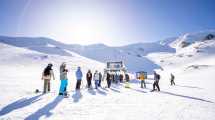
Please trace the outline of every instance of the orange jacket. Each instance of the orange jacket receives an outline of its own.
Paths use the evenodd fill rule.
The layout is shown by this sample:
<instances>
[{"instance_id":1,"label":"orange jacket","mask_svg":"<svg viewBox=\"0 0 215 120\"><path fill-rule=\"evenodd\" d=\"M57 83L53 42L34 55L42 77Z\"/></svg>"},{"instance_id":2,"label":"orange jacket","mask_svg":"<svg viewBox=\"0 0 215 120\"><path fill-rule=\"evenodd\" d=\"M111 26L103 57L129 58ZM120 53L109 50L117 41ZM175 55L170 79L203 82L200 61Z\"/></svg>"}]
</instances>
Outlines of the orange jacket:
<instances>
[{"instance_id":1,"label":"orange jacket","mask_svg":"<svg viewBox=\"0 0 215 120\"><path fill-rule=\"evenodd\" d=\"M145 80L145 78L144 74L140 74L140 80Z\"/></svg>"}]
</instances>

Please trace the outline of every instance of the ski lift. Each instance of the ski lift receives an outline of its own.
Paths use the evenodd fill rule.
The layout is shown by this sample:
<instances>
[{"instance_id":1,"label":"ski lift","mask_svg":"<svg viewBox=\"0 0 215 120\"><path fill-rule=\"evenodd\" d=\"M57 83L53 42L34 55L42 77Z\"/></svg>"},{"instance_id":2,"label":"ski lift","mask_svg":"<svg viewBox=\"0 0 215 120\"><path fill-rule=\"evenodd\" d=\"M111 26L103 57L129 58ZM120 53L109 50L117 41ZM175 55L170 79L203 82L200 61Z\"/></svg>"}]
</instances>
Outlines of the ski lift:
<instances>
[{"instance_id":1,"label":"ski lift","mask_svg":"<svg viewBox=\"0 0 215 120\"><path fill-rule=\"evenodd\" d=\"M127 72L127 70L125 66L122 61L110 61L112 62L107 62L107 65L105 69L104 70L104 74L108 73L107 72L113 75L116 75L123 74L121 75L125 76L126 72ZM122 77L124 78L126 77Z\"/></svg>"}]
</instances>

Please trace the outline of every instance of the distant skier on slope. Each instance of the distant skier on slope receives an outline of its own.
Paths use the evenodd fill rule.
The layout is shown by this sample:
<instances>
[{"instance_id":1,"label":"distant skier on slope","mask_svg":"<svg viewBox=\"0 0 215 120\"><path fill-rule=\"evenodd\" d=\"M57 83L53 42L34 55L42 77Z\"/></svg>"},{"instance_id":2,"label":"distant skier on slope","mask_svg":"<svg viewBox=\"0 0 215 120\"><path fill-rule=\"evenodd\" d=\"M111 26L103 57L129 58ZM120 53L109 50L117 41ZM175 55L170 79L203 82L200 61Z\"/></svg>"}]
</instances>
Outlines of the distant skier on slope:
<instances>
[{"instance_id":1,"label":"distant skier on slope","mask_svg":"<svg viewBox=\"0 0 215 120\"><path fill-rule=\"evenodd\" d=\"M50 62L44 70L42 74L42 80L44 80L43 94L44 93L48 92L46 91L50 92L50 81L52 76L54 81L55 80L54 73L52 69L52 65L53 66Z\"/></svg>"},{"instance_id":2,"label":"distant skier on slope","mask_svg":"<svg viewBox=\"0 0 215 120\"><path fill-rule=\"evenodd\" d=\"M92 74L90 70L89 69L86 75L87 85L88 88L91 88L91 86Z\"/></svg>"},{"instance_id":3,"label":"distant skier on slope","mask_svg":"<svg viewBox=\"0 0 215 120\"><path fill-rule=\"evenodd\" d=\"M151 92L155 91L155 89L156 91L155 86L159 92L160 90L159 84L160 76L160 75L154 71L154 80L155 80L153 84L153 90Z\"/></svg>"},{"instance_id":4,"label":"distant skier on slope","mask_svg":"<svg viewBox=\"0 0 215 120\"><path fill-rule=\"evenodd\" d=\"M140 76L141 84L141 88L143 88L143 84L144 84L144 88L146 88L145 78L144 73L141 73Z\"/></svg>"},{"instance_id":5,"label":"distant skier on slope","mask_svg":"<svg viewBox=\"0 0 215 120\"><path fill-rule=\"evenodd\" d=\"M170 77L171 75L170 81L171 85L175 85L175 80L174 82L175 77L171 72Z\"/></svg>"},{"instance_id":6,"label":"distant skier on slope","mask_svg":"<svg viewBox=\"0 0 215 120\"><path fill-rule=\"evenodd\" d=\"M99 84L99 76L100 78L98 71L96 70L94 74L95 87L95 89L97 89Z\"/></svg>"},{"instance_id":7,"label":"distant skier on slope","mask_svg":"<svg viewBox=\"0 0 215 120\"><path fill-rule=\"evenodd\" d=\"M77 81L76 86L76 90L80 90L81 83L83 75L82 74L81 67L78 67L76 73L76 77Z\"/></svg>"},{"instance_id":8,"label":"distant skier on slope","mask_svg":"<svg viewBox=\"0 0 215 120\"><path fill-rule=\"evenodd\" d=\"M68 70L66 68L66 64L67 63L63 62L60 67L60 79L61 83L60 86L59 95L63 95L67 96L67 90L68 80L67 76Z\"/></svg>"}]
</instances>

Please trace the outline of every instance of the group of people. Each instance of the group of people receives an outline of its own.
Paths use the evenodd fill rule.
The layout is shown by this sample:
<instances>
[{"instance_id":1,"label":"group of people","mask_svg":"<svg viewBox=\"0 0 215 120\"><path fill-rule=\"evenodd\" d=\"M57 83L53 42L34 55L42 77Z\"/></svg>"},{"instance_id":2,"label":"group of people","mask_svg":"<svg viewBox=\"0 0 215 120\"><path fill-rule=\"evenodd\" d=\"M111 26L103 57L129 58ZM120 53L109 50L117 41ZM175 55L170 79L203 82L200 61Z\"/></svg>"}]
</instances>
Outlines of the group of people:
<instances>
[{"instance_id":1,"label":"group of people","mask_svg":"<svg viewBox=\"0 0 215 120\"><path fill-rule=\"evenodd\" d=\"M66 64L64 61L60 66L60 84L59 95L65 95L66 97L67 93L68 79L67 75L68 73L68 69L66 68ZM44 84L43 93L46 93L50 91L50 82L52 78L55 79L54 73L52 67L53 66L50 62L44 70L42 74L42 80L44 80ZM95 88L96 90L99 87L101 87L101 82L103 78L103 76L101 72L97 72L99 71L97 69L93 75L91 71L92 70L88 70L88 72L86 74L87 86L85 87L90 88L92 88L92 80L94 80ZM76 73L75 73L77 81L76 84L76 90L80 90L80 89L82 82L83 74L81 68L82 67L77 67ZM112 81L116 81L116 76L107 72L106 76L107 86L109 89L111 86ZM119 81L122 81L123 78L120 74L119 79ZM127 79L129 79L128 75L126 78Z\"/></svg>"},{"instance_id":2,"label":"group of people","mask_svg":"<svg viewBox=\"0 0 215 120\"><path fill-rule=\"evenodd\" d=\"M87 84L87 88L92 88L92 84L91 83L93 82L91 82L94 77L95 89L97 89L99 87L101 87L102 75L102 73L97 71L97 69L94 74L93 76L91 70L88 70L87 74L86 75Z\"/></svg>"},{"instance_id":3,"label":"group of people","mask_svg":"<svg viewBox=\"0 0 215 120\"><path fill-rule=\"evenodd\" d=\"M67 96L68 76L67 78L68 70L66 67L66 63L64 61L60 66L60 79L61 83L60 84L59 95L63 95ZM50 62L44 70L42 74L42 80L44 80L43 94L44 93L46 93L50 91L50 82L52 77L54 81L55 79L54 73L52 67L53 66ZM96 89L98 89L98 87L101 87L101 82L103 78L103 76L101 72L97 72L99 71L97 69L93 75L90 69L88 71L86 74L87 88L92 88L92 80L94 80L95 88ZM109 88L111 87L111 83L114 82L116 83L121 82L124 80L124 76L121 74L111 74L108 72L105 74L106 76L107 87ZM77 80L75 89L79 91L82 83L83 74L81 68L82 67L77 67L76 74L76 78ZM156 90L160 91L159 83L160 77L160 75L154 71L154 79L153 88L152 92ZM141 81L141 88L146 88L145 78L146 80L146 78L144 74L142 72L139 77L139 78ZM174 79L176 78L174 76L171 72L171 81L170 79L171 85L175 85ZM129 75L127 74L125 74L125 79L127 83L129 80Z\"/></svg>"},{"instance_id":4,"label":"group of people","mask_svg":"<svg viewBox=\"0 0 215 120\"><path fill-rule=\"evenodd\" d=\"M160 74L158 74L155 70L154 73L154 79L153 88L151 92L156 91L154 90L160 91L159 81L161 77L160 78ZM143 85L145 89L146 87L146 81L145 83L146 75L145 77L144 73L141 73L139 77L140 81L141 79L140 85L141 83L141 88L143 88ZM174 82L175 77L171 72L170 77L170 85L175 85L175 80Z\"/></svg>"}]
</instances>

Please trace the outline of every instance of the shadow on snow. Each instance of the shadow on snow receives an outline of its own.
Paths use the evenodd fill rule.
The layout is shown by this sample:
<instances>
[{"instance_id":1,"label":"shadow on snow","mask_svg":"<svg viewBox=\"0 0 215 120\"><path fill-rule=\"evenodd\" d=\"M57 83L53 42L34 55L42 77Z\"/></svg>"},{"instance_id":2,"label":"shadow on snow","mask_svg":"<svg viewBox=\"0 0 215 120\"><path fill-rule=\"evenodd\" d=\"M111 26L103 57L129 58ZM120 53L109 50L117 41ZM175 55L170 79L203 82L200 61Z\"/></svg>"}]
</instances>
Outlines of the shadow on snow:
<instances>
[{"instance_id":1,"label":"shadow on snow","mask_svg":"<svg viewBox=\"0 0 215 120\"><path fill-rule=\"evenodd\" d=\"M36 102L40 100L41 99L37 99L39 98L44 94L39 94L39 95L29 98L23 98L16 101L8 105L1 109L0 113L0 117L1 116L5 115L17 109L20 109L25 107Z\"/></svg>"},{"instance_id":2,"label":"shadow on snow","mask_svg":"<svg viewBox=\"0 0 215 120\"><path fill-rule=\"evenodd\" d=\"M73 102L77 103L75 102L79 102L79 101L82 97L82 95L80 91L78 90L77 89L73 95L72 94Z\"/></svg>"},{"instance_id":3,"label":"shadow on snow","mask_svg":"<svg viewBox=\"0 0 215 120\"><path fill-rule=\"evenodd\" d=\"M97 91L99 94L106 96L107 94L107 93L103 91L98 88Z\"/></svg>"},{"instance_id":4,"label":"shadow on snow","mask_svg":"<svg viewBox=\"0 0 215 120\"><path fill-rule=\"evenodd\" d=\"M115 88L111 88L109 89L115 92L120 93L120 90L114 89Z\"/></svg>"},{"instance_id":5,"label":"shadow on snow","mask_svg":"<svg viewBox=\"0 0 215 120\"><path fill-rule=\"evenodd\" d=\"M204 89L199 87L193 86L181 85L175 85L175 86L188 88L193 88L200 89Z\"/></svg>"},{"instance_id":6,"label":"shadow on snow","mask_svg":"<svg viewBox=\"0 0 215 120\"><path fill-rule=\"evenodd\" d=\"M147 93L148 92L138 89L130 88L128 88L137 92ZM145 89L146 89L146 88L145 87Z\"/></svg>"},{"instance_id":7,"label":"shadow on snow","mask_svg":"<svg viewBox=\"0 0 215 120\"><path fill-rule=\"evenodd\" d=\"M214 102L200 98L188 96L187 95L183 95L172 93L171 92L161 91L161 93L175 96L186 98L196 100L210 103L214 103Z\"/></svg>"},{"instance_id":8,"label":"shadow on snow","mask_svg":"<svg viewBox=\"0 0 215 120\"><path fill-rule=\"evenodd\" d=\"M30 115L26 118L24 119L27 120L38 120L41 116L46 115L44 116L49 117L54 113L49 112L52 110L62 101L64 97L62 96L57 96L53 101L41 108L34 113Z\"/></svg>"}]
</instances>

